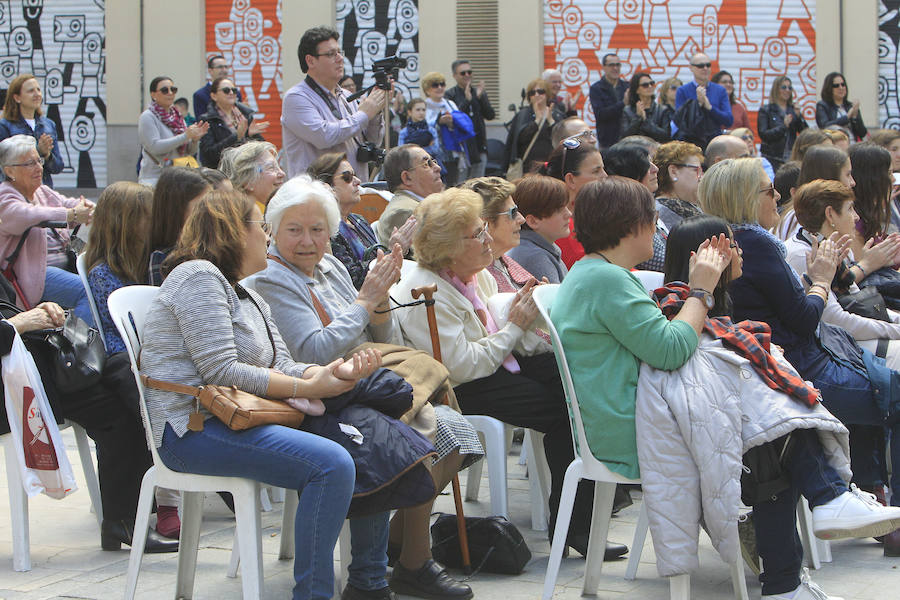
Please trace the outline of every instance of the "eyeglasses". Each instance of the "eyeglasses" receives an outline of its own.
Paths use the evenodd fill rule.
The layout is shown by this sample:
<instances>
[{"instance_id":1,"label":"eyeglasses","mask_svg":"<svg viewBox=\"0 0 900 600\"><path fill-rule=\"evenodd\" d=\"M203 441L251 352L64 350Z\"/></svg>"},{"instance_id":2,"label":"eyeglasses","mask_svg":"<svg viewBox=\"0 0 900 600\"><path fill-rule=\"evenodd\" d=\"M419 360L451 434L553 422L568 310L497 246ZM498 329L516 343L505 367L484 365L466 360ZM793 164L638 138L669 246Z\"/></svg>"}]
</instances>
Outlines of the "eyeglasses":
<instances>
[{"instance_id":1,"label":"eyeglasses","mask_svg":"<svg viewBox=\"0 0 900 600\"><path fill-rule=\"evenodd\" d=\"M214 65L210 67L210 69L221 70L227 70L228 68L228 64L226 63L221 63L223 64Z\"/></svg>"},{"instance_id":2,"label":"eyeglasses","mask_svg":"<svg viewBox=\"0 0 900 600\"><path fill-rule=\"evenodd\" d=\"M24 163L17 163L6 165L8 167L16 167L33 168L37 166L43 166L45 162L43 158L39 157L38 159L33 159Z\"/></svg>"},{"instance_id":3,"label":"eyeglasses","mask_svg":"<svg viewBox=\"0 0 900 600\"><path fill-rule=\"evenodd\" d=\"M262 165L257 165L256 169L258 173L276 173L281 170L278 164L274 161L270 161Z\"/></svg>"},{"instance_id":4,"label":"eyeglasses","mask_svg":"<svg viewBox=\"0 0 900 600\"><path fill-rule=\"evenodd\" d=\"M733 81L731 80L720 80L718 83L721 85L725 86L726 85L733 85Z\"/></svg>"},{"instance_id":5,"label":"eyeglasses","mask_svg":"<svg viewBox=\"0 0 900 600\"><path fill-rule=\"evenodd\" d=\"M604 67L617 68L621 68L621 64L620 62L616 62L614 63L605 63L607 64L603 65Z\"/></svg>"},{"instance_id":6,"label":"eyeglasses","mask_svg":"<svg viewBox=\"0 0 900 600\"><path fill-rule=\"evenodd\" d=\"M699 178L702 172L702 168L700 165L696 165L681 163L674 163L674 166L678 167L687 168L694 170Z\"/></svg>"},{"instance_id":7,"label":"eyeglasses","mask_svg":"<svg viewBox=\"0 0 900 600\"><path fill-rule=\"evenodd\" d=\"M529 96L540 95L544 95L546 94L546 90L542 89L534 89L528 93Z\"/></svg>"},{"instance_id":8,"label":"eyeglasses","mask_svg":"<svg viewBox=\"0 0 900 600\"><path fill-rule=\"evenodd\" d=\"M473 235L462 238L464 240L474 240L480 243L484 244L486 242L488 231L486 222L481 229Z\"/></svg>"},{"instance_id":9,"label":"eyeglasses","mask_svg":"<svg viewBox=\"0 0 900 600\"><path fill-rule=\"evenodd\" d=\"M837 83L832 83L832 88L836 89L842 87L846 88L847 87L845 82L841 82Z\"/></svg>"},{"instance_id":10,"label":"eyeglasses","mask_svg":"<svg viewBox=\"0 0 900 600\"><path fill-rule=\"evenodd\" d=\"M768 187L764 188L758 190L758 193L762 194L763 193L767 194L769 197L774 198L775 194L775 191L774 184L770 184Z\"/></svg>"},{"instance_id":11,"label":"eyeglasses","mask_svg":"<svg viewBox=\"0 0 900 600\"><path fill-rule=\"evenodd\" d=\"M251 224L259 224L264 233L268 236L272 236L272 224L267 222L263 220L247 220L246 223Z\"/></svg>"},{"instance_id":12,"label":"eyeglasses","mask_svg":"<svg viewBox=\"0 0 900 600\"><path fill-rule=\"evenodd\" d=\"M442 82L434 82L431 84L431 88L435 88L444 87L446 86L446 82L440 81Z\"/></svg>"},{"instance_id":13,"label":"eyeglasses","mask_svg":"<svg viewBox=\"0 0 900 600\"><path fill-rule=\"evenodd\" d=\"M319 57L326 57L330 59L333 59L337 57L343 57L344 55L343 50L337 49L333 49L327 52L315 54L314 56Z\"/></svg>"},{"instance_id":14,"label":"eyeglasses","mask_svg":"<svg viewBox=\"0 0 900 600\"><path fill-rule=\"evenodd\" d=\"M704 69L709 68L712 66L712 62L706 62L704 63L696 63L698 64L691 63L690 67L691 66L700 69Z\"/></svg>"},{"instance_id":15,"label":"eyeglasses","mask_svg":"<svg viewBox=\"0 0 900 600\"><path fill-rule=\"evenodd\" d=\"M178 89L178 88L174 86L168 87L170 86L165 86L164 87L160 87L157 91L163 94L173 94L177 93Z\"/></svg>"},{"instance_id":16,"label":"eyeglasses","mask_svg":"<svg viewBox=\"0 0 900 600\"><path fill-rule=\"evenodd\" d=\"M227 95L237 94L238 90L238 88L234 87L221 87L216 91L223 93Z\"/></svg>"},{"instance_id":17,"label":"eyeglasses","mask_svg":"<svg viewBox=\"0 0 900 600\"><path fill-rule=\"evenodd\" d=\"M457 73L461 76L467 76L472 75L472 70L470 69L471 70L460 71Z\"/></svg>"},{"instance_id":18,"label":"eyeglasses","mask_svg":"<svg viewBox=\"0 0 900 600\"><path fill-rule=\"evenodd\" d=\"M432 157L428 157L422 161L422 162L407 169L404 171L409 171L414 170L423 166L427 168L432 169L437 166L438 166L438 162Z\"/></svg>"},{"instance_id":19,"label":"eyeglasses","mask_svg":"<svg viewBox=\"0 0 900 600\"><path fill-rule=\"evenodd\" d=\"M515 205L509 209L508 209L496 214L496 217L507 216L511 220L515 220L517 215L519 214L519 209Z\"/></svg>"},{"instance_id":20,"label":"eyeglasses","mask_svg":"<svg viewBox=\"0 0 900 600\"><path fill-rule=\"evenodd\" d=\"M792 85L781 85L780 88L782 90L793 90Z\"/></svg>"},{"instance_id":21,"label":"eyeglasses","mask_svg":"<svg viewBox=\"0 0 900 600\"><path fill-rule=\"evenodd\" d=\"M338 174L338 177L344 181L345 183L350 184L356 176L355 172L351 170L347 170L342 172Z\"/></svg>"},{"instance_id":22,"label":"eyeglasses","mask_svg":"<svg viewBox=\"0 0 900 600\"><path fill-rule=\"evenodd\" d=\"M640 87L648 88L656 85L656 82L652 80L645 82L639 84Z\"/></svg>"}]
</instances>

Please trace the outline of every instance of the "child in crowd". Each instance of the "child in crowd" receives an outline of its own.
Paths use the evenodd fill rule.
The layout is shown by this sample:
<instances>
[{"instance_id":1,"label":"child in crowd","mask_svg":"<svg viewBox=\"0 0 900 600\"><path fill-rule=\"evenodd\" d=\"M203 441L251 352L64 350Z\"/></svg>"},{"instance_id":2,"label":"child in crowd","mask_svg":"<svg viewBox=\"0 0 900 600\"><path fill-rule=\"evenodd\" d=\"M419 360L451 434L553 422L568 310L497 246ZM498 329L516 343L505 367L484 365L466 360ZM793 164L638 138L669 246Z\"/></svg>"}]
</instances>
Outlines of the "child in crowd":
<instances>
[{"instance_id":1,"label":"child in crowd","mask_svg":"<svg viewBox=\"0 0 900 600\"><path fill-rule=\"evenodd\" d=\"M196 122L196 118L189 114L189 104L187 98L181 97L175 100L174 105L183 118L187 127Z\"/></svg>"},{"instance_id":2,"label":"child in crowd","mask_svg":"<svg viewBox=\"0 0 900 600\"><path fill-rule=\"evenodd\" d=\"M407 122L404 128L399 133L399 145L410 143L418 145L427 151L431 156L437 160L441 167L442 175L447 172L443 164L443 157L439 146L437 130L426 121L426 106L424 98L415 98L407 104Z\"/></svg>"}]
</instances>

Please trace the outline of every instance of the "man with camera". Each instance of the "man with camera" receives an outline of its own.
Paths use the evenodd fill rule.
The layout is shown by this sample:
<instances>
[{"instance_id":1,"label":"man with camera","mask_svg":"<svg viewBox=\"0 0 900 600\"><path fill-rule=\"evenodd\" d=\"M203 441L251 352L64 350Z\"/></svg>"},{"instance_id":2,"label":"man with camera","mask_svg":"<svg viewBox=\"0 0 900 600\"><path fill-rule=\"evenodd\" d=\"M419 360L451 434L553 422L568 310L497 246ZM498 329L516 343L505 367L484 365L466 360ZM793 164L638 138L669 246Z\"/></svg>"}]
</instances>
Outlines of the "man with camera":
<instances>
[{"instance_id":1,"label":"man with camera","mask_svg":"<svg viewBox=\"0 0 900 600\"><path fill-rule=\"evenodd\" d=\"M329 26L319 26L305 31L297 48L301 69L308 76L284 95L281 119L283 142L287 175L291 177L301 174L323 153L343 152L359 178L364 182L368 181L368 162L377 158L378 149L365 143L370 142L377 146L383 135L383 119L381 115L389 94L377 86L361 101L347 101L349 93L337 85L344 73L344 56L339 44L339 33Z\"/></svg>"}]
</instances>

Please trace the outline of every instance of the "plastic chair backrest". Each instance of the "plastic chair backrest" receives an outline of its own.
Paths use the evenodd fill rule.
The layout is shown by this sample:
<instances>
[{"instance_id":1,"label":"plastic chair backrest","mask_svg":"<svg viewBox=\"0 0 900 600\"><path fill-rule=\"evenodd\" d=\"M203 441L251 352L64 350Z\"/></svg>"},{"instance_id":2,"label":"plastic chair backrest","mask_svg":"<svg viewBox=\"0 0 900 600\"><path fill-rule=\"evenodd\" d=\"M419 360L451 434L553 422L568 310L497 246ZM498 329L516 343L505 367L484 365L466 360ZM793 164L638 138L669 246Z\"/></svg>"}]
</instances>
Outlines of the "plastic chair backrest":
<instances>
[{"instance_id":1,"label":"plastic chair backrest","mask_svg":"<svg viewBox=\"0 0 900 600\"><path fill-rule=\"evenodd\" d=\"M664 274L656 271L642 270L636 270L631 272L641 281L647 291L651 293L656 289L660 287L664 284Z\"/></svg>"},{"instance_id":2,"label":"plastic chair backrest","mask_svg":"<svg viewBox=\"0 0 900 600\"><path fill-rule=\"evenodd\" d=\"M544 284L546 285L535 286L533 296L541 315L546 322L547 329L550 334L556 360L559 369L571 420L575 454L587 463L599 463L594 457L587 442L582 419L573 381L562 344L557 331L550 317L552 305L559 288L559 284Z\"/></svg>"},{"instance_id":3,"label":"plastic chair backrest","mask_svg":"<svg viewBox=\"0 0 900 600\"><path fill-rule=\"evenodd\" d=\"M88 272L85 262L85 253L82 253L77 256L76 263L76 269L86 293L91 313L95 324L95 328L100 332L100 336L106 349L106 342L101 321L94 297L87 278Z\"/></svg>"},{"instance_id":4,"label":"plastic chair backrest","mask_svg":"<svg viewBox=\"0 0 900 600\"><path fill-rule=\"evenodd\" d=\"M140 285L134 285L121 288L113 292L108 299L108 307L111 317L119 332L125 344L139 393L139 403L146 436L154 460L154 464L158 465L162 464L158 456L152 433L144 395L144 387L140 379L140 372L138 368L138 359L141 349L141 340L148 310L151 304L159 292L159 288L154 286Z\"/></svg>"}]
</instances>

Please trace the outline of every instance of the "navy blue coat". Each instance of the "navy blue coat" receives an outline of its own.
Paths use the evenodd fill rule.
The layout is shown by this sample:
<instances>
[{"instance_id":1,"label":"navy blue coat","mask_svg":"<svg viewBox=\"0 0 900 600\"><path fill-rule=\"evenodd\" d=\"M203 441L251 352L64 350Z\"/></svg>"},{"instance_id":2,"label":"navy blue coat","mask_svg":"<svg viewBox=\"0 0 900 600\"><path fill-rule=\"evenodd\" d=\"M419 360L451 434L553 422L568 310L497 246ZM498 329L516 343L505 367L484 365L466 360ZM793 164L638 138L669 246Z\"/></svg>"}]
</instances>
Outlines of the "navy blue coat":
<instances>
[{"instance_id":1,"label":"navy blue coat","mask_svg":"<svg viewBox=\"0 0 900 600\"><path fill-rule=\"evenodd\" d=\"M610 147L620 139L622 115L625 105L623 99L628 87L628 82L621 78L614 88L604 76L600 80L591 85L589 93L589 98L595 117L598 144L602 148Z\"/></svg>"}]
</instances>

